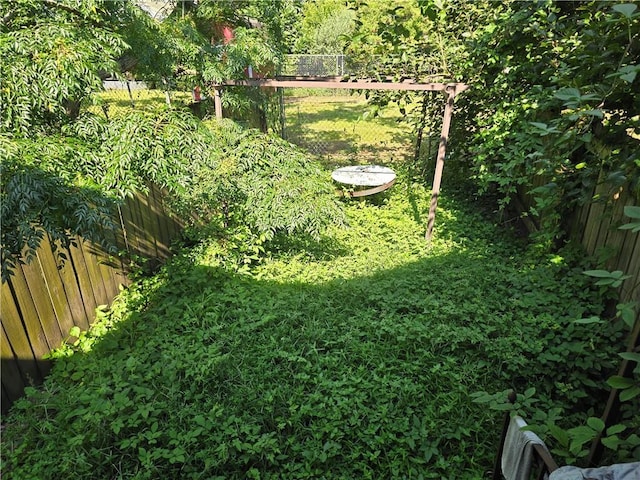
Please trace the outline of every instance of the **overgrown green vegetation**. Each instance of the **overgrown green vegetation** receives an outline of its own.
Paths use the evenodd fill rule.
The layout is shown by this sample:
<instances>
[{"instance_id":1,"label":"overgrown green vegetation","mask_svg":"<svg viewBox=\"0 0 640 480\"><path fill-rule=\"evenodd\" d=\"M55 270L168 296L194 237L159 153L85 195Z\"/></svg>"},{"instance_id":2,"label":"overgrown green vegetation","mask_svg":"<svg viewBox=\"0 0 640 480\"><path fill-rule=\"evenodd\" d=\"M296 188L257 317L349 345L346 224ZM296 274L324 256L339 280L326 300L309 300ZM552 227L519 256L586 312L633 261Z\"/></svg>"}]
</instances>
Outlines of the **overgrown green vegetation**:
<instances>
[{"instance_id":1,"label":"overgrown green vegetation","mask_svg":"<svg viewBox=\"0 0 640 480\"><path fill-rule=\"evenodd\" d=\"M213 53L202 35L215 34L203 26L191 32L170 29L215 17L221 23L239 4L189 6L189 14L160 25L131 2L85 2L78 6L63 2L37 2L22 0L0 21L0 46L5 58L1 66L5 82L0 92L2 104L0 132L2 220L2 277L4 282L18 263L31 260L46 234L62 247L68 246L75 234L99 241L104 230L110 229L110 210L121 198L146 189L150 181L168 189L188 224L208 225L208 229L232 229L238 224L267 239L279 231L302 230L316 237L326 224L343 222L328 179L320 176L316 167L288 143L240 130L231 123L206 125L179 104L173 108L160 104L123 112L120 105L111 105L106 94L98 95L105 74L122 69L124 74L137 74L168 89L171 78L177 70L192 67L197 52L210 54L199 70L197 82L232 77L249 64L259 67L269 62L275 46L266 41L267 30L252 32L247 27L235 29L236 41ZM306 206L312 197L314 208ZM226 62L218 61L224 52ZM253 8L248 2L242 8Z\"/></svg>"},{"instance_id":2,"label":"overgrown green vegetation","mask_svg":"<svg viewBox=\"0 0 640 480\"><path fill-rule=\"evenodd\" d=\"M410 78L421 81L444 79L469 83L472 87L457 99L448 170L464 180L470 177L481 191L498 193L502 209L520 199L538 228L537 242L546 249L560 246L567 237L572 208L594 201L612 204L622 189L639 196L640 162L638 155L638 91L640 12L636 3L589 1L576 2L534 1L482 2L422 0L398 5L373 2L362 8L353 2L359 14L358 29L348 50L361 69L356 74L374 77ZM428 132L442 115L429 101L423 109L407 111L417 128L426 127ZM416 95L379 92L371 97L376 104L395 102L402 106Z\"/></svg>"},{"instance_id":3,"label":"overgrown green vegetation","mask_svg":"<svg viewBox=\"0 0 640 480\"><path fill-rule=\"evenodd\" d=\"M189 225L185 235L198 246L183 251L159 275L133 284L110 309L101 309L91 332L71 331L70 344L57 352L54 372L43 388L32 388L15 406L3 433L3 470L9 478L479 478L491 465L498 431L497 414L484 404L504 411L505 389L522 391L516 408L539 427L560 460L584 458L584 446L600 427L608 377L616 371L623 337L636 305L618 306L618 314L602 308L624 273L592 270L561 234L570 207L587 199L596 183L612 187L602 196L637 188L637 40L640 14L635 4L422 1L393 6L383 2L350 2L359 8L349 52L360 52L362 71L375 78L465 80L475 85L459 102L447 176L456 165L457 180L471 176L482 192L497 192L501 206L530 189L540 176L548 183L532 192L540 233L536 255L446 192L430 248L423 242L427 187L413 183L424 164L413 165L409 174L398 164L401 179L390 192L369 201L345 203L346 223L327 172L283 140L242 129L232 122L200 121L185 109L163 108L105 115L95 94L103 77L112 70L146 76L162 89L175 82L184 88L242 76L248 64L265 73L276 72L298 10L294 2L183 2L165 24L157 25L130 2L19 0L0 20L1 75L11 81L0 89L2 273L31 256L46 233L64 247L76 233L90 237L109 227L108 207L152 181L168 188L175 208ZM625 391L621 423L606 432L607 461L625 461L640 456L636 379L608 380ZM418 130L430 134L441 117L435 98L370 94L371 113L386 111L379 107L397 103ZM260 89L228 91L225 106L263 121L268 101ZM353 15L340 8L340 19L319 14L325 26ZM235 41L225 43L220 29L235 26ZM261 29L247 26L247 18L262 21Z\"/></svg>"},{"instance_id":4,"label":"overgrown green vegetation","mask_svg":"<svg viewBox=\"0 0 640 480\"><path fill-rule=\"evenodd\" d=\"M472 401L474 391L535 388L537 401L525 414L548 412L561 425L571 425L574 411L600 411L604 378L612 368L611 339L620 334L613 326L596 329L572 321L600 313L599 298L568 252L542 261L528 261L520 246L458 200L442 198L436 237L430 249L424 244L423 231L429 196L421 186L400 183L380 202L353 202L345 205L351 228L331 228L318 244L300 236L275 236L261 256L228 240L214 240L176 257L159 276L141 281L123 294L110 310L100 312L96 328L62 350L44 389L30 389L28 396L16 404L3 435L4 470L9 478L115 478L381 478L479 478L490 465L495 451L500 414Z\"/></svg>"}]
</instances>

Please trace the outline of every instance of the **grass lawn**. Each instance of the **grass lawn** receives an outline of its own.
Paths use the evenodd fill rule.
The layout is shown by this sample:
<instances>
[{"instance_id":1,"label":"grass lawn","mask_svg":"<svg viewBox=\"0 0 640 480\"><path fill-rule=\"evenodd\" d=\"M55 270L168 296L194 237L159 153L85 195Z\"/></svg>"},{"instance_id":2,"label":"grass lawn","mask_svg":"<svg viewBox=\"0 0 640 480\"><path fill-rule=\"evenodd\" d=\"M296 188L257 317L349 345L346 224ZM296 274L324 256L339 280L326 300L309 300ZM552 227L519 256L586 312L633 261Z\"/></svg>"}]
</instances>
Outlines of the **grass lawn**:
<instances>
[{"instance_id":1,"label":"grass lawn","mask_svg":"<svg viewBox=\"0 0 640 480\"><path fill-rule=\"evenodd\" d=\"M124 115L133 109L154 109L163 108L166 104L166 94L164 91L155 89L131 89L131 96L126 89L111 89L98 93L95 98L96 104L88 106L87 110L98 115L105 115L101 106L106 106L109 117ZM171 91L170 96L171 104L180 105L186 105L192 102L192 98L190 92L178 91Z\"/></svg>"},{"instance_id":2,"label":"grass lawn","mask_svg":"<svg viewBox=\"0 0 640 480\"><path fill-rule=\"evenodd\" d=\"M333 95L296 96L296 89L292 89L291 96L285 97L286 136L288 140L304 147L331 167L335 167L356 164L375 164L391 166L403 163L412 157L415 140L409 125L399 122L401 115L397 107L389 107L381 110L376 118L366 117L367 107L364 95L350 95L342 93Z\"/></svg>"},{"instance_id":3,"label":"grass lawn","mask_svg":"<svg viewBox=\"0 0 640 480\"><path fill-rule=\"evenodd\" d=\"M307 90L291 89L285 100L286 135L288 140L306 149L318 160L332 168L354 164L378 164L392 167L404 163L412 158L415 139L410 126L399 121L402 116L397 107L388 107L380 110L375 118L364 115L368 111L364 95L349 95L343 91L333 94L329 92L322 95L306 96ZM123 115L134 109L163 109L166 103L165 91L149 89L133 89L130 97L127 89L117 90L113 89L96 94L96 104L87 107L88 111L103 116L102 105L107 106L109 117ZM191 93L182 91L170 92L172 104L177 105L188 105L191 101Z\"/></svg>"}]
</instances>

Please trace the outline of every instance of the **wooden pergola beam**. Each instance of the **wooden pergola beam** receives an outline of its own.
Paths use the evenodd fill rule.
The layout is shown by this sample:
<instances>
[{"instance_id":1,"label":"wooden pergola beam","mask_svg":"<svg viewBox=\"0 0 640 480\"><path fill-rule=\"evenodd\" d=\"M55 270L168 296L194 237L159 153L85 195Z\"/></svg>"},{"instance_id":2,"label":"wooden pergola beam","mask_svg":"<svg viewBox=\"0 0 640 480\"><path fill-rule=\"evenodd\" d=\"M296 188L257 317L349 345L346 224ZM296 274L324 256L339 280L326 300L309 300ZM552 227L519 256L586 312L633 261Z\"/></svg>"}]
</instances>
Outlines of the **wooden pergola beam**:
<instances>
[{"instance_id":1,"label":"wooden pergola beam","mask_svg":"<svg viewBox=\"0 0 640 480\"><path fill-rule=\"evenodd\" d=\"M271 79L254 79L230 80L214 85L215 105L217 119L222 119L222 106L220 94L221 88L228 86L291 88L314 88L337 89L364 90L428 91L439 91L445 93L446 98L441 135L436 161L430 206L425 237L427 241L431 242L446 153L446 149L453 112L454 99L456 95L468 89L469 85L462 83L446 83L442 82L420 83L411 81L395 82L381 82L370 80L351 80L340 77L327 78L307 77L278 77Z\"/></svg>"},{"instance_id":2,"label":"wooden pergola beam","mask_svg":"<svg viewBox=\"0 0 640 480\"><path fill-rule=\"evenodd\" d=\"M369 90L393 90L416 91L445 91L453 86L458 94L470 87L462 83L419 83L411 81L395 82L381 82L369 80L345 80L340 77L324 77L320 78L314 77L276 77L272 79L256 79L228 80L219 84L214 85L214 87L233 86L268 87L299 88L317 88L340 89Z\"/></svg>"}]
</instances>

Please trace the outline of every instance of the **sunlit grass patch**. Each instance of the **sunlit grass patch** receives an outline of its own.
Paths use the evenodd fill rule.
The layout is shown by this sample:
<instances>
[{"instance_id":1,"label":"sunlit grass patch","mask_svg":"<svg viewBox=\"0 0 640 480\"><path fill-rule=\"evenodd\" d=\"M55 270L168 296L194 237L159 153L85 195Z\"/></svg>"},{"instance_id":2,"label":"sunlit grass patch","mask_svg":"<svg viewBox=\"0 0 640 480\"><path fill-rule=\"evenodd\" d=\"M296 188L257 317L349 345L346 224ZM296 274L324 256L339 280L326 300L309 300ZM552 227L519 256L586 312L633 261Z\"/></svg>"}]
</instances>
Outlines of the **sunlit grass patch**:
<instances>
[{"instance_id":1,"label":"sunlit grass patch","mask_svg":"<svg viewBox=\"0 0 640 480\"><path fill-rule=\"evenodd\" d=\"M390 166L403 162L412 154L414 142L410 126L400 121L402 117L397 107L391 106L379 111L377 118L367 114L368 107L364 95L291 97L285 101L287 139L305 147L325 162L329 167L342 166L349 164L377 164Z\"/></svg>"},{"instance_id":2,"label":"sunlit grass patch","mask_svg":"<svg viewBox=\"0 0 640 480\"><path fill-rule=\"evenodd\" d=\"M105 108L108 116L118 116L125 115L133 109L158 110L166 108L167 104L167 95L165 91L156 89L137 88L131 90L131 94L127 89L111 89L95 94L94 104L88 106L87 110L98 115L104 115ZM170 91L169 98L171 103L177 105L185 105L190 103L192 99L190 92L182 91Z\"/></svg>"}]
</instances>

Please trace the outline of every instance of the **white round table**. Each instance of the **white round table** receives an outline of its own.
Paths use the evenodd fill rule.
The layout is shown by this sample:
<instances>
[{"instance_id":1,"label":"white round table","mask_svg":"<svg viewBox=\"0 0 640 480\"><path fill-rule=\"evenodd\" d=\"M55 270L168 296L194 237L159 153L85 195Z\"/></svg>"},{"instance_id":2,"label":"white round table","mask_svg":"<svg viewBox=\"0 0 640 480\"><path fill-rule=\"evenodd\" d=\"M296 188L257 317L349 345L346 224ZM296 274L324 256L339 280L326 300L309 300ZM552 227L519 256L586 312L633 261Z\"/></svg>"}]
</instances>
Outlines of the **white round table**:
<instances>
[{"instance_id":1,"label":"white round table","mask_svg":"<svg viewBox=\"0 0 640 480\"><path fill-rule=\"evenodd\" d=\"M394 184L396 177L395 172L390 168L377 165L361 165L357 166L348 166L339 168L332 172L332 179L339 183L360 187L374 187L363 190L356 190L345 194L352 197L358 197L375 194L383 191L389 188Z\"/></svg>"}]
</instances>

